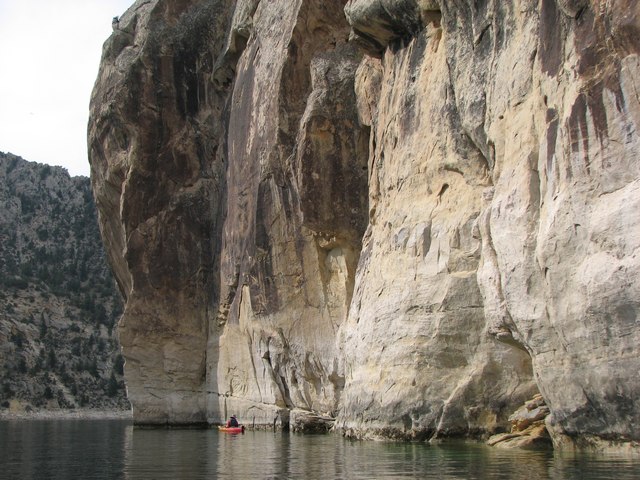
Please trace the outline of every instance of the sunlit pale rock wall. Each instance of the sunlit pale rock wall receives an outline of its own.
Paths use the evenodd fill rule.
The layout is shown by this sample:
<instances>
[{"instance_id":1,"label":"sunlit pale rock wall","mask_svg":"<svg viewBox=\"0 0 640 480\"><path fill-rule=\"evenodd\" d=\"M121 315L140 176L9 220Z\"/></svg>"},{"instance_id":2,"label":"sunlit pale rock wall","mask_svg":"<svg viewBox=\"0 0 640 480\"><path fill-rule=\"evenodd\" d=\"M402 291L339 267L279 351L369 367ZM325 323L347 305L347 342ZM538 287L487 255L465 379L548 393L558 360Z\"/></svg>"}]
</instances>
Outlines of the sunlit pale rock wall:
<instances>
[{"instance_id":1,"label":"sunlit pale rock wall","mask_svg":"<svg viewBox=\"0 0 640 480\"><path fill-rule=\"evenodd\" d=\"M129 390L136 422L216 422L235 412L248 424L285 424L301 410L337 415L336 425L351 436L420 438L489 433L506 427L508 415L539 389L551 411L547 424L557 445L614 445L640 439L638 281L640 229L638 63L640 8L634 1L551 0L503 2L461 0L241 1L138 1L122 18L107 43L92 100L89 139L93 181L105 242L127 304L120 328Z\"/></svg>"},{"instance_id":2,"label":"sunlit pale rock wall","mask_svg":"<svg viewBox=\"0 0 640 480\"><path fill-rule=\"evenodd\" d=\"M340 423L351 435L362 436L412 435L427 437L487 431L503 423L514 400L532 394L531 365L526 351L500 343L490 336L477 272L485 257L478 231L478 223L492 185L491 170L483 151L466 132L460 102L478 101L466 87L458 91L452 77L452 66L440 10L421 11L409 2L401 8L404 17L392 18L385 24L382 16L394 11L369 2L350 2L346 12L357 34L365 35L373 52L382 58L361 64L357 85L363 108L363 122L370 119L371 133L369 226L364 239L349 318L341 327L340 343L344 359L345 385ZM378 29L371 29L372 18L379 18Z\"/></svg>"}]
</instances>

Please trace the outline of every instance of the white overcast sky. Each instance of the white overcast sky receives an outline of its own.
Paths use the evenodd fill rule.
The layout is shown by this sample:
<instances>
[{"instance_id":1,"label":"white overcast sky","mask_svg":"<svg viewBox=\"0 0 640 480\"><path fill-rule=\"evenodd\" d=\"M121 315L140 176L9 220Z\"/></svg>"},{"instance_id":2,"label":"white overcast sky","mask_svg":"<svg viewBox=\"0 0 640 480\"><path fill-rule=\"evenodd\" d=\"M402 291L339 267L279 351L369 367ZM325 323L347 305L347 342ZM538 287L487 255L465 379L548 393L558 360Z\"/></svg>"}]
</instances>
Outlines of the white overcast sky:
<instances>
[{"instance_id":1,"label":"white overcast sky","mask_svg":"<svg viewBox=\"0 0 640 480\"><path fill-rule=\"evenodd\" d=\"M89 175L86 141L86 134L90 94L97 75L103 42L110 36L112 17L121 15L135 0L0 0L0 151L13 153L27 160L65 166L71 175Z\"/></svg>"}]
</instances>

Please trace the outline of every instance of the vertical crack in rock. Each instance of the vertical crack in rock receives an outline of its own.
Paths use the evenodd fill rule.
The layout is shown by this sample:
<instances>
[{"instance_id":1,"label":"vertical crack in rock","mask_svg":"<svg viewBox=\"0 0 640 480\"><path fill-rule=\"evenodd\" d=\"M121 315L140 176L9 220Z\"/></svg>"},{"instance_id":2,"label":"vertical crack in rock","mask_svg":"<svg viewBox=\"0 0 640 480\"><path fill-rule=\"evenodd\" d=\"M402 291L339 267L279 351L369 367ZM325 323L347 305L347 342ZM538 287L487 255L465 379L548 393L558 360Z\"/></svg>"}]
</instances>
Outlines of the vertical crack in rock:
<instances>
[{"instance_id":1,"label":"vertical crack in rock","mask_svg":"<svg viewBox=\"0 0 640 480\"><path fill-rule=\"evenodd\" d=\"M490 222L491 208L486 208L478 218L477 227L482 246L482 262L479 273L479 284L483 290L484 310L489 326L489 333L503 342L525 350L523 344L516 339L519 335L513 335L517 330L507 306L502 287L501 271L495 249L492 242ZM485 193L489 203L493 197L493 187Z\"/></svg>"}]
</instances>

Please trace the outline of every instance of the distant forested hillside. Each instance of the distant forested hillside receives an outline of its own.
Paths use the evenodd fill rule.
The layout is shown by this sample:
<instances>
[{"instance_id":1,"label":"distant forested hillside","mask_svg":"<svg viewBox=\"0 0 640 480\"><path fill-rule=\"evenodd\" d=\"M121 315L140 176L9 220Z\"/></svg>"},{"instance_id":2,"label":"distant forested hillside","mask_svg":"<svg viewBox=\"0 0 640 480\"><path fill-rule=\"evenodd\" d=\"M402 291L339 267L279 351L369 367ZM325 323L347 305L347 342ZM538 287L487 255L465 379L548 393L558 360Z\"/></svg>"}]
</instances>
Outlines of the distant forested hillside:
<instances>
[{"instance_id":1,"label":"distant forested hillside","mask_svg":"<svg viewBox=\"0 0 640 480\"><path fill-rule=\"evenodd\" d=\"M21 157L0 152L0 412L68 408L129 409L122 377L123 359L119 352L115 326L122 310L122 301L108 266L101 241L89 179L85 177L70 177L66 169L24 161Z\"/></svg>"}]
</instances>

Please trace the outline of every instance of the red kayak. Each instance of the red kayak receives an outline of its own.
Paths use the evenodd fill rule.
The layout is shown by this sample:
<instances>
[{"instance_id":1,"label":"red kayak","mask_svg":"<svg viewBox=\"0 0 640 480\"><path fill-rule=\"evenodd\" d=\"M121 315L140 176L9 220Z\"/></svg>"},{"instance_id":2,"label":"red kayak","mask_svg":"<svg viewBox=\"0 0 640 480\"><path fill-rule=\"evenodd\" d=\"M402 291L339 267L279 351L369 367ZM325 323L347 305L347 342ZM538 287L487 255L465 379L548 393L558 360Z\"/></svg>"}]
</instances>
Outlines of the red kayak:
<instances>
[{"instance_id":1,"label":"red kayak","mask_svg":"<svg viewBox=\"0 0 640 480\"><path fill-rule=\"evenodd\" d=\"M244 433L245 428L243 427L245 426L234 427L218 426L219 431L227 433L236 433L236 434L240 433Z\"/></svg>"}]
</instances>

